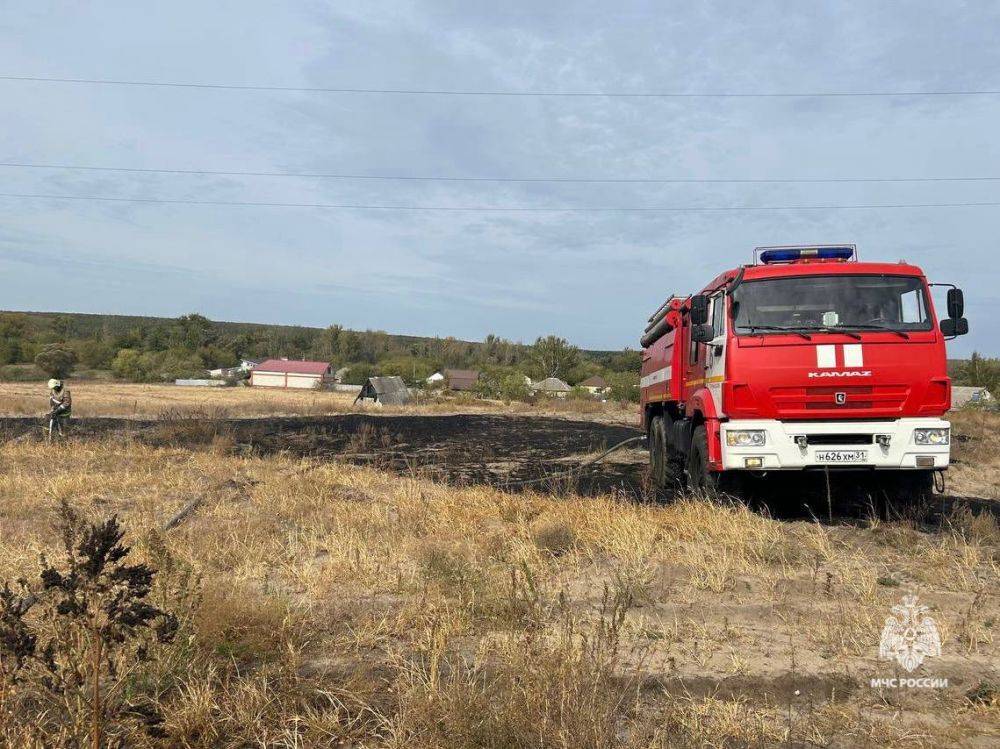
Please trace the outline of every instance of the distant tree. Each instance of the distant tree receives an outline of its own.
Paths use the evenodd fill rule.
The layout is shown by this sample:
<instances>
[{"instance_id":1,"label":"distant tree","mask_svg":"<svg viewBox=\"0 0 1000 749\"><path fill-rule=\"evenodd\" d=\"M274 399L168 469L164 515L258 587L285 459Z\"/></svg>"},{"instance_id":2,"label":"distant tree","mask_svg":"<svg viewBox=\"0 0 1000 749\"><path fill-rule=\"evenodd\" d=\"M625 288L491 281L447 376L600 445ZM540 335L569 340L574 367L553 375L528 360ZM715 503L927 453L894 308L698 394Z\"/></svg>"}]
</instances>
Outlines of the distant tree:
<instances>
[{"instance_id":1,"label":"distant tree","mask_svg":"<svg viewBox=\"0 0 1000 749\"><path fill-rule=\"evenodd\" d=\"M127 380L140 382L144 380L145 375L145 371L142 365L142 352L128 348L119 350L112 362L111 367L113 374L118 378Z\"/></svg>"},{"instance_id":2,"label":"distant tree","mask_svg":"<svg viewBox=\"0 0 1000 749\"><path fill-rule=\"evenodd\" d=\"M337 359L342 362L356 362L362 359L364 352L364 346L360 335L352 331L344 331L339 334L337 347L338 351Z\"/></svg>"},{"instance_id":3,"label":"distant tree","mask_svg":"<svg viewBox=\"0 0 1000 749\"><path fill-rule=\"evenodd\" d=\"M379 374L378 368L374 365L367 363L358 363L350 366L342 379L343 384L358 385L363 385L368 378Z\"/></svg>"},{"instance_id":4,"label":"distant tree","mask_svg":"<svg viewBox=\"0 0 1000 749\"><path fill-rule=\"evenodd\" d=\"M594 375L601 374L603 369L595 362L581 357L576 365L564 373L563 379L570 385L574 385L579 383Z\"/></svg>"},{"instance_id":5,"label":"distant tree","mask_svg":"<svg viewBox=\"0 0 1000 749\"><path fill-rule=\"evenodd\" d=\"M378 366L382 374L388 376L397 375L402 377L408 383L423 383L435 370L434 364L430 360L411 356L392 356L383 358L379 361Z\"/></svg>"},{"instance_id":6,"label":"distant tree","mask_svg":"<svg viewBox=\"0 0 1000 749\"><path fill-rule=\"evenodd\" d=\"M519 362L523 355L524 346L493 334L488 334L480 346L476 356L477 361L482 364L490 364L502 366L510 366Z\"/></svg>"},{"instance_id":7,"label":"distant tree","mask_svg":"<svg viewBox=\"0 0 1000 749\"><path fill-rule=\"evenodd\" d=\"M580 353L579 349L569 344L565 339L552 335L537 339L531 350L531 361L536 371L542 378L549 377L565 377L571 369L577 365L580 359Z\"/></svg>"},{"instance_id":8,"label":"distant tree","mask_svg":"<svg viewBox=\"0 0 1000 749\"><path fill-rule=\"evenodd\" d=\"M474 387L474 391L478 397L508 401L525 401L530 399L530 391L525 381L525 376L510 367L489 365L482 369Z\"/></svg>"},{"instance_id":9,"label":"distant tree","mask_svg":"<svg viewBox=\"0 0 1000 749\"><path fill-rule=\"evenodd\" d=\"M118 352L112 363L112 371L117 377L136 382L168 382L180 378L196 378L205 376L205 368L199 356L182 348L176 348L165 351L156 351L142 352L131 349L124 349Z\"/></svg>"},{"instance_id":10,"label":"distant tree","mask_svg":"<svg viewBox=\"0 0 1000 749\"><path fill-rule=\"evenodd\" d=\"M21 362L24 354L24 347L26 336L26 323L23 316L15 314L1 314L0 319L0 364L11 364Z\"/></svg>"},{"instance_id":11,"label":"distant tree","mask_svg":"<svg viewBox=\"0 0 1000 749\"><path fill-rule=\"evenodd\" d=\"M170 338L172 345L182 347L192 351L213 343L216 337L212 322L207 318L199 314L188 314L177 318L170 332Z\"/></svg>"},{"instance_id":12,"label":"distant tree","mask_svg":"<svg viewBox=\"0 0 1000 749\"><path fill-rule=\"evenodd\" d=\"M609 373L605 379L608 385L608 396L613 400L624 402L638 403L640 397L639 380L638 373L634 374L628 373Z\"/></svg>"},{"instance_id":13,"label":"distant tree","mask_svg":"<svg viewBox=\"0 0 1000 749\"><path fill-rule=\"evenodd\" d=\"M53 332L59 341L65 341L74 335L75 327L73 319L70 315L58 315L53 320L51 325Z\"/></svg>"},{"instance_id":14,"label":"distant tree","mask_svg":"<svg viewBox=\"0 0 1000 749\"><path fill-rule=\"evenodd\" d=\"M111 344L95 338L96 339L86 339L77 343L75 349L78 354L80 362L85 366L96 369L101 369L108 368L115 355L115 350Z\"/></svg>"},{"instance_id":15,"label":"distant tree","mask_svg":"<svg viewBox=\"0 0 1000 749\"><path fill-rule=\"evenodd\" d=\"M607 360L607 368L618 372L639 372L641 368L642 356L640 351L638 351L627 348L620 352L612 354Z\"/></svg>"},{"instance_id":16,"label":"distant tree","mask_svg":"<svg viewBox=\"0 0 1000 749\"><path fill-rule=\"evenodd\" d=\"M531 390L523 375L519 373L510 373L503 376L499 382L499 397L506 401L527 401L531 399Z\"/></svg>"},{"instance_id":17,"label":"distant tree","mask_svg":"<svg viewBox=\"0 0 1000 749\"><path fill-rule=\"evenodd\" d=\"M339 348L340 335L345 331L341 325L331 325L319 333L310 352L312 356L320 360L329 361L338 361L340 353Z\"/></svg>"},{"instance_id":18,"label":"distant tree","mask_svg":"<svg viewBox=\"0 0 1000 749\"><path fill-rule=\"evenodd\" d=\"M0 338L0 364L13 364L21 361L22 353L22 346L20 341L16 339L4 338Z\"/></svg>"},{"instance_id":19,"label":"distant tree","mask_svg":"<svg viewBox=\"0 0 1000 749\"><path fill-rule=\"evenodd\" d=\"M996 397L1000 396L1000 359L982 357L978 352L973 352L969 360L960 366L956 378L956 384L971 386L985 387Z\"/></svg>"},{"instance_id":20,"label":"distant tree","mask_svg":"<svg viewBox=\"0 0 1000 749\"><path fill-rule=\"evenodd\" d=\"M60 344L48 344L34 358L35 365L50 377L61 378L69 377L77 361L77 356L75 352Z\"/></svg>"},{"instance_id":21,"label":"distant tree","mask_svg":"<svg viewBox=\"0 0 1000 749\"><path fill-rule=\"evenodd\" d=\"M440 359L446 367L458 368L469 365L471 358L471 348L469 344L465 342L449 336L444 339L438 339L439 354L436 358Z\"/></svg>"}]
</instances>

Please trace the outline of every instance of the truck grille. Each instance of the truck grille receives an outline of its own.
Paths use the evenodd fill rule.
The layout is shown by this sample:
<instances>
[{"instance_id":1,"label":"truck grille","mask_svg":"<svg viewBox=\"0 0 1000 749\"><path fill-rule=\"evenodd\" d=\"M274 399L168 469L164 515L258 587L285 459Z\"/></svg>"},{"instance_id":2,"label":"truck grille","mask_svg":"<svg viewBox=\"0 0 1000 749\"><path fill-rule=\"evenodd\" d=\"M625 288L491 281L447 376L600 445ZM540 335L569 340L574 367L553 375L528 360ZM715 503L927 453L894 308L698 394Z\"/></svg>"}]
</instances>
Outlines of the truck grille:
<instances>
[{"instance_id":1,"label":"truck grille","mask_svg":"<svg viewBox=\"0 0 1000 749\"><path fill-rule=\"evenodd\" d=\"M874 434L810 434L806 436L806 441L808 445L857 445L872 444L874 440Z\"/></svg>"},{"instance_id":2,"label":"truck grille","mask_svg":"<svg viewBox=\"0 0 1000 749\"><path fill-rule=\"evenodd\" d=\"M778 411L782 413L815 411L820 410L876 410L884 412L901 412L910 390L906 385L855 385L825 386L781 387L771 389L770 394ZM844 393L847 401L841 405L836 402L836 393Z\"/></svg>"}]
</instances>

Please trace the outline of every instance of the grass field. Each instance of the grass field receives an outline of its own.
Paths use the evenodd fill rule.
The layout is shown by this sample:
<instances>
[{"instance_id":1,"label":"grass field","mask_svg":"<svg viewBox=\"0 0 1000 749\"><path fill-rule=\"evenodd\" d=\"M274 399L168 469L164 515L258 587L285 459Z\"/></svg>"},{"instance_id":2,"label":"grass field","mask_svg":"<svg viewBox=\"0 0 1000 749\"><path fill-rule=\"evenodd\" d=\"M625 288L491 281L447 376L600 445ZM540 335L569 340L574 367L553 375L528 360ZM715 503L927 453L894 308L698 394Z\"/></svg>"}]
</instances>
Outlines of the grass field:
<instances>
[{"instance_id":1,"label":"grass field","mask_svg":"<svg viewBox=\"0 0 1000 749\"><path fill-rule=\"evenodd\" d=\"M627 423L638 423L637 406L574 400L545 400L536 404L484 401L468 396L421 398L406 407L375 407L371 403L354 406L355 394L327 391L235 387L227 388L207 388L87 381L70 384L74 401L73 414L78 417L155 418L185 416L201 416L209 418L251 418L275 416L320 416L375 409L385 413L404 413L493 412L541 414L586 414L591 418ZM26 382L0 383L0 416L41 416L48 412L48 397L45 383Z\"/></svg>"},{"instance_id":2,"label":"grass field","mask_svg":"<svg viewBox=\"0 0 1000 749\"><path fill-rule=\"evenodd\" d=\"M685 498L670 504L641 504L617 498L506 492L487 486L449 486L419 477L288 455L244 455L225 437L190 445L147 445L124 433L48 446L32 439L0 446L0 580L37 579L39 554L60 559L56 512L63 500L93 521L119 514L137 555L161 570L152 597L181 618L179 637L106 687L162 704L164 737L153 739L133 728L121 728L129 745L181 746L602 747L733 746L995 746L1000 739L1000 599L1000 531L996 518L1000 418L976 413L957 415L956 466L950 483L958 495L939 511L890 522L851 516L828 523L775 520L736 504ZM949 679L947 688L871 688L870 678L907 676L895 662L878 660L879 635L891 608L908 592L918 593L941 633L941 656L928 659L914 675ZM204 410L204 390L74 388L80 414L128 415L128 401L178 399L170 405L136 407L132 414ZM0 686L0 734L10 746L69 743L71 737L44 708ZM317 414L349 408L337 395L223 391L224 407L250 417L315 406ZM29 413L37 394L3 385L0 413ZM163 525L191 500L199 500L190 515L169 531Z\"/></svg>"}]
</instances>

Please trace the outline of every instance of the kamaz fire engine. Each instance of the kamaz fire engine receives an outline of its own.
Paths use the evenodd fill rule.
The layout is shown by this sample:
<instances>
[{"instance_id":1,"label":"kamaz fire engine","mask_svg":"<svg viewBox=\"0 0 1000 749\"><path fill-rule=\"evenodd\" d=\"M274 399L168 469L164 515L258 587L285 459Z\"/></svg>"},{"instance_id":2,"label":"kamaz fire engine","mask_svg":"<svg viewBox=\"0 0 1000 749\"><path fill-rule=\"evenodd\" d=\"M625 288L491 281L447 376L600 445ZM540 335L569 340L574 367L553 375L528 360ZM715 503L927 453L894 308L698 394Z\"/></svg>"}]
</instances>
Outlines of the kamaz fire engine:
<instances>
[{"instance_id":1,"label":"kamaz fire engine","mask_svg":"<svg viewBox=\"0 0 1000 749\"><path fill-rule=\"evenodd\" d=\"M946 470L950 459L950 424L941 417L950 409L951 387L946 368L945 340L968 333L962 290L950 285L947 295L947 317L939 322L933 307L929 284L920 268L906 263L860 262L854 245L756 248L753 263L722 273L695 295L669 297L650 318L642 339L641 416L647 432L653 480L660 490L681 484L695 490L737 489L741 479L770 473L834 469L864 472L900 496L918 497L932 492L934 472Z\"/></svg>"}]
</instances>

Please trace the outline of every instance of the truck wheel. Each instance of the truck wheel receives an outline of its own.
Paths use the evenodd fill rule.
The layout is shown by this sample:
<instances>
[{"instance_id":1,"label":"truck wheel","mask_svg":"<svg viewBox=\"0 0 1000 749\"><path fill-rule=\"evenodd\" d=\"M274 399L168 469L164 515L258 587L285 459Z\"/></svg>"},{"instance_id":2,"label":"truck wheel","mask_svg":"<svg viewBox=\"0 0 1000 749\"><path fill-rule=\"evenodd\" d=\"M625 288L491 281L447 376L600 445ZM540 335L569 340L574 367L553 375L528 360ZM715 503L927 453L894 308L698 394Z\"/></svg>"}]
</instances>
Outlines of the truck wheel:
<instances>
[{"instance_id":1,"label":"truck wheel","mask_svg":"<svg viewBox=\"0 0 1000 749\"><path fill-rule=\"evenodd\" d=\"M683 488L683 464L678 454L669 447L666 435L667 421L660 415L652 419L650 426L648 439L650 454L651 477L656 495L660 497L671 495Z\"/></svg>"},{"instance_id":2,"label":"truck wheel","mask_svg":"<svg viewBox=\"0 0 1000 749\"><path fill-rule=\"evenodd\" d=\"M699 425L694 429L691 446L688 455L686 470L688 487L695 492L699 492L709 495L715 495L720 489L721 477L719 473L710 471L708 467L708 442L707 431L704 425Z\"/></svg>"}]
</instances>

